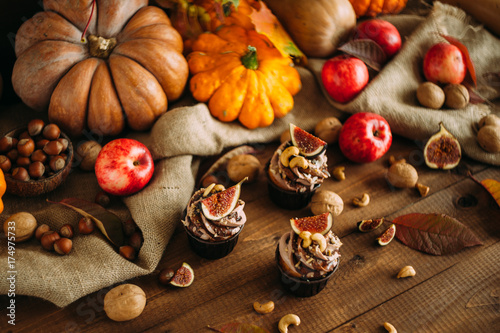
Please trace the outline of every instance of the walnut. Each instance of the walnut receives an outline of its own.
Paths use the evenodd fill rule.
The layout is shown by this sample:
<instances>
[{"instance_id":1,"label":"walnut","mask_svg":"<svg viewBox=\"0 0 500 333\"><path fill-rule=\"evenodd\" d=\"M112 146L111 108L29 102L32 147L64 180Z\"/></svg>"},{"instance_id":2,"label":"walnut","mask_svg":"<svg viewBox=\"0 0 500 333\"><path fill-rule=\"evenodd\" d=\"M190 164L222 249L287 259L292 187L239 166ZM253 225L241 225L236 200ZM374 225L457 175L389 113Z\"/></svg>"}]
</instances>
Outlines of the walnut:
<instances>
[{"instance_id":1,"label":"walnut","mask_svg":"<svg viewBox=\"0 0 500 333\"><path fill-rule=\"evenodd\" d=\"M329 117L322 120L316 124L314 131L315 135L329 144L332 144L338 142L340 131L342 127L342 124L338 118L334 117Z\"/></svg>"},{"instance_id":2,"label":"walnut","mask_svg":"<svg viewBox=\"0 0 500 333\"><path fill-rule=\"evenodd\" d=\"M340 215L344 207L344 203L342 199L339 195L334 192L326 190L318 190L313 196L311 200L311 210L314 215L319 215L328 212L332 213L333 217Z\"/></svg>"},{"instance_id":3,"label":"walnut","mask_svg":"<svg viewBox=\"0 0 500 333\"><path fill-rule=\"evenodd\" d=\"M241 154L233 157L229 160L226 168L229 178L234 182L238 182L248 176L247 182L254 182L257 178L259 174L261 166L260 162L254 155L246 154Z\"/></svg>"}]
</instances>

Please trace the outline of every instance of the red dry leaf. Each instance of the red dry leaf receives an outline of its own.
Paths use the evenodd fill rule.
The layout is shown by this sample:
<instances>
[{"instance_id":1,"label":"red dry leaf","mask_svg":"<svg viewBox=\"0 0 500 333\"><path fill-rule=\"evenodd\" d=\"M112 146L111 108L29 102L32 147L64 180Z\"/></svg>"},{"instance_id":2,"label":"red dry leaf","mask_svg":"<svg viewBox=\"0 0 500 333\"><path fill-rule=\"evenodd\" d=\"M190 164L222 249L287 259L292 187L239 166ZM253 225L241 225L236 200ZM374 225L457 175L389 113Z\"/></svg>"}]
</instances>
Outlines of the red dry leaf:
<instances>
[{"instance_id":1,"label":"red dry leaf","mask_svg":"<svg viewBox=\"0 0 500 333\"><path fill-rule=\"evenodd\" d=\"M481 240L466 226L457 220L444 214L432 214L413 213L401 216L391 221L397 225L396 232L396 237L403 243L411 248L433 255L440 255L456 253L464 248L482 244Z\"/></svg>"},{"instance_id":2,"label":"red dry leaf","mask_svg":"<svg viewBox=\"0 0 500 333\"><path fill-rule=\"evenodd\" d=\"M344 44L339 47L338 50L360 59L368 66L379 72L387 60L387 56L381 47L377 43L372 40L368 39L357 39L355 40L351 40Z\"/></svg>"},{"instance_id":3,"label":"red dry leaf","mask_svg":"<svg viewBox=\"0 0 500 333\"><path fill-rule=\"evenodd\" d=\"M446 39L449 43L455 46L460 49L460 50L464 56L466 64L467 69L471 79L474 87L477 85L477 81L475 69L474 65L470 57L467 47L454 37L443 35L441 34L442 37Z\"/></svg>"},{"instance_id":4,"label":"red dry leaf","mask_svg":"<svg viewBox=\"0 0 500 333\"><path fill-rule=\"evenodd\" d=\"M216 332L227 333L269 333L269 331L252 324L232 323L227 323L229 324L224 324L220 329L216 329L209 327L212 330Z\"/></svg>"},{"instance_id":5,"label":"red dry leaf","mask_svg":"<svg viewBox=\"0 0 500 333\"><path fill-rule=\"evenodd\" d=\"M60 204L69 208L84 216L92 219L96 224L105 237L118 247L124 244L124 239L123 226L121 220L118 216L95 203L81 199L73 198L69 198L56 202L46 200L51 203Z\"/></svg>"}]
</instances>

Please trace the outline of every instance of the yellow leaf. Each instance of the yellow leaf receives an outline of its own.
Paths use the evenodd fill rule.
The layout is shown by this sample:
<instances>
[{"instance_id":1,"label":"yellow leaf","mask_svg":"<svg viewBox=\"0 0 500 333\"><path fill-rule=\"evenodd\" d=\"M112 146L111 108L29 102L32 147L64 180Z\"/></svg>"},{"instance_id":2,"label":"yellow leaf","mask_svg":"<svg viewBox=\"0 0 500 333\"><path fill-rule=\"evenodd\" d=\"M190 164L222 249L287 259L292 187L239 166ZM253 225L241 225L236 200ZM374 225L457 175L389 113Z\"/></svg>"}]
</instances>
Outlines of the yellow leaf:
<instances>
[{"instance_id":1,"label":"yellow leaf","mask_svg":"<svg viewBox=\"0 0 500 333\"><path fill-rule=\"evenodd\" d=\"M480 182L485 188L492 196L500 208L500 182L492 179L485 179Z\"/></svg>"}]
</instances>

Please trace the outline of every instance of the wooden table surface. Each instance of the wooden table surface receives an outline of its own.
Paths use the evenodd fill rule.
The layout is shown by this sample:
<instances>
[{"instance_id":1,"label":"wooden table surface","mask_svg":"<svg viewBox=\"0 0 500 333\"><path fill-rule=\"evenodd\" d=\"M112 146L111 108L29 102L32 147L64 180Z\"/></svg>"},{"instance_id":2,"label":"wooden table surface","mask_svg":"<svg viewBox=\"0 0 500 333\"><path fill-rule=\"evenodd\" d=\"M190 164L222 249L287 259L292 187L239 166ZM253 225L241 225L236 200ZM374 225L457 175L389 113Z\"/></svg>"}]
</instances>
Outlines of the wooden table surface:
<instances>
[{"instance_id":1,"label":"wooden table surface","mask_svg":"<svg viewBox=\"0 0 500 333\"><path fill-rule=\"evenodd\" d=\"M84 297L61 309L46 301L26 296L16 296L16 326L7 325L5 315L0 321L0 331L33 332L210 332L232 322L257 325L271 332L278 332L278 322L282 316L292 312L301 318L301 325L290 327L289 332L386 332L382 324L389 321L400 332L496 332L500 326L500 209L487 192L466 175L469 169L478 180L490 178L500 180L500 168L486 165L464 158L458 167L450 171L430 170L423 162L420 144L397 136L388 154L378 161L367 164L356 164L346 161L336 145L328 148L329 168L344 164L347 178L342 181L327 179L321 188L337 192L345 202L344 211L334 221L333 230L343 241L341 266L323 291L311 298L298 298L285 292L280 284L274 253L279 237L290 228L289 218L312 215L309 208L293 211L277 208L268 198L265 175L261 173L256 183L243 185L241 198L246 202L247 223L233 252L224 258L211 261L199 257L189 248L185 232L179 227L167 247L157 271L149 275L127 281L143 288L147 296L145 311L135 320L120 323L111 321L104 313L102 302L108 288ZM434 256L411 249L395 239L385 247L378 246L374 240L385 228L366 233L357 232L356 225L359 220L384 216L389 220L401 215L414 212L447 214L467 225L484 243L450 255ZM384 178L390 155L405 158L417 167L420 182L431 187L429 195L421 198L416 189L392 189ZM188 288L165 287L156 282L158 270L167 267L179 267L184 261L194 268L195 280ZM254 312L252 305L255 301L265 302L270 300L275 302L274 312L263 315ZM262 164L268 160L278 143L256 147ZM352 199L364 192L370 193L371 203L359 209L351 204ZM397 272L405 265L412 265L416 271L414 278L396 279ZM3 305L7 296L0 296Z\"/></svg>"}]
</instances>

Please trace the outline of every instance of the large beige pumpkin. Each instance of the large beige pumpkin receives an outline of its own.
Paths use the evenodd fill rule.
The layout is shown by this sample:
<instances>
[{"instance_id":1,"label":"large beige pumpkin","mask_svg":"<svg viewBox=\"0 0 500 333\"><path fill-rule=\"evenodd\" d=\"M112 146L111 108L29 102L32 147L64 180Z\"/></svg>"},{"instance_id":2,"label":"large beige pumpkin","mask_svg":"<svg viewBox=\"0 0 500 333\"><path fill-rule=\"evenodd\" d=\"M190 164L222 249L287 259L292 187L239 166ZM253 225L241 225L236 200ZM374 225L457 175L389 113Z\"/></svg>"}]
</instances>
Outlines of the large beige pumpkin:
<instances>
[{"instance_id":1,"label":"large beige pumpkin","mask_svg":"<svg viewBox=\"0 0 500 333\"><path fill-rule=\"evenodd\" d=\"M171 26L168 16L161 9L148 5L148 0L98 0L84 40L81 38L92 12L92 0L44 0L44 11L36 14L19 28L16 36L15 49L17 58L13 70L12 81L14 90L26 105L37 110L48 110L49 121L59 124L68 135L75 137L80 136L87 130L106 136L114 136L122 132L127 124L131 129L140 131L149 129L160 115L167 111L168 102L179 98L184 90L189 73L186 59L182 56L183 46L181 35Z\"/></svg>"}]
</instances>

